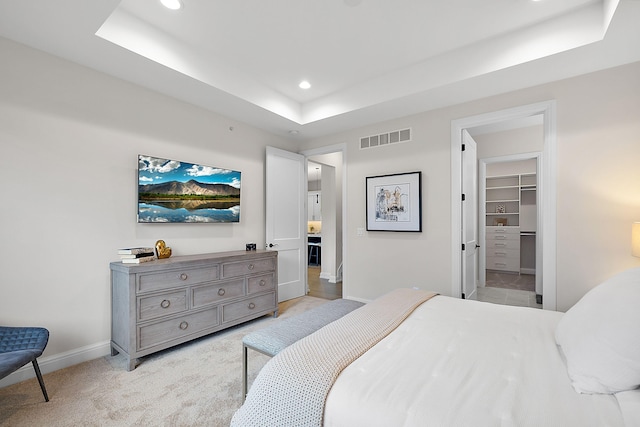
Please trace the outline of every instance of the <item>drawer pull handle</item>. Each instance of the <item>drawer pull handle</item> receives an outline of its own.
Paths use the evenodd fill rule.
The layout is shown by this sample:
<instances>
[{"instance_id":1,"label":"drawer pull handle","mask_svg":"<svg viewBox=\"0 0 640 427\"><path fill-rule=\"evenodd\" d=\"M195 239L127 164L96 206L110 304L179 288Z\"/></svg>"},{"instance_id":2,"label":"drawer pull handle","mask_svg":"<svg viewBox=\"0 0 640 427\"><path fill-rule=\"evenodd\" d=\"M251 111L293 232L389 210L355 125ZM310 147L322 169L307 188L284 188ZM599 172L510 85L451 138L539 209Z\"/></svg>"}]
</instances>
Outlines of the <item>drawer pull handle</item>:
<instances>
[{"instance_id":1,"label":"drawer pull handle","mask_svg":"<svg viewBox=\"0 0 640 427\"><path fill-rule=\"evenodd\" d=\"M249 270L253 270L255 266L253 265L255 264L249 264L248 267Z\"/></svg>"},{"instance_id":2,"label":"drawer pull handle","mask_svg":"<svg viewBox=\"0 0 640 427\"><path fill-rule=\"evenodd\" d=\"M225 293L226 292L225 289L221 288L218 291L218 295L221 296L223 296Z\"/></svg>"},{"instance_id":3,"label":"drawer pull handle","mask_svg":"<svg viewBox=\"0 0 640 427\"><path fill-rule=\"evenodd\" d=\"M185 280L187 280L188 276L186 273L182 273L181 275L180 273L180 279L184 281Z\"/></svg>"},{"instance_id":4,"label":"drawer pull handle","mask_svg":"<svg viewBox=\"0 0 640 427\"><path fill-rule=\"evenodd\" d=\"M506 238L506 236L504 235L497 235L496 234L495 239L501 239L501 240Z\"/></svg>"},{"instance_id":5,"label":"drawer pull handle","mask_svg":"<svg viewBox=\"0 0 640 427\"><path fill-rule=\"evenodd\" d=\"M504 252L495 252L495 255L500 256L506 256L506 253Z\"/></svg>"},{"instance_id":6,"label":"drawer pull handle","mask_svg":"<svg viewBox=\"0 0 640 427\"><path fill-rule=\"evenodd\" d=\"M250 309L254 309L256 307L255 303L251 302L250 304L249 302L248 308Z\"/></svg>"},{"instance_id":7,"label":"drawer pull handle","mask_svg":"<svg viewBox=\"0 0 640 427\"><path fill-rule=\"evenodd\" d=\"M261 281L260 279L259 286L261 286L261 287L266 285L266 282L263 278Z\"/></svg>"},{"instance_id":8,"label":"drawer pull handle","mask_svg":"<svg viewBox=\"0 0 640 427\"><path fill-rule=\"evenodd\" d=\"M496 262L495 265L501 267L506 267L506 265L507 264L503 263Z\"/></svg>"},{"instance_id":9,"label":"drawer pull handle","mask_svg":"<svg viewBox=\"0 0 640 427\"><path fill-rule=\"evenodd\" d=\"M494 246L499 247L506 247L506 243L498 242L494 244L496 245Z\"/></svg>"},{"instance_id":10,"label":"drawer pull handle","mask_svg":"<svg viewBox=\"0 0 640 427\"><path fill-rule=\"evenodd\" d=\"M188 326L188 322L184 321L180 323L179 327L181 330L185 330L187 329L189 325Z\"/></svg>"},{"instance_id":11,"label":"drawer pull handle","mask_svg":"<svg viewBox=\"0 0 640 427\"><path fill-rule=\"evenodd\" d=\"M161 302L160 306L165 309L169 307L170 305L170 301L165 299Z\"/></svg>"}]
</instances>

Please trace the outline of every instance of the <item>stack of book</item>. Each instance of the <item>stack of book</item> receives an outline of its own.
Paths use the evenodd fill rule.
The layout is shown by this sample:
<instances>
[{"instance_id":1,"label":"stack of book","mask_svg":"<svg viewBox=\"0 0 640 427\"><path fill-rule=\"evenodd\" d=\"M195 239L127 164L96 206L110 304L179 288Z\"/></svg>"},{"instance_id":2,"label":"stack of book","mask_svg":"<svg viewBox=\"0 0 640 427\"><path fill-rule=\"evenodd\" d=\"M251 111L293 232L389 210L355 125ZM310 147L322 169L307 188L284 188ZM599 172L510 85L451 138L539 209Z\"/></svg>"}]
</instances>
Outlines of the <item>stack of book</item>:
<instances>
[{"instance_id":1,"label":"stack of book","mask_svg":"<svg viewBox=\"0 0 640 427\"><path fill-rule=\"evenodd\" d=\"M137 264L145 262L154 260L155 258L154 248L136 247L138 248L129 248L119 249L118 253L123 263L132 264Z\"/></svg>"}]
</instances>

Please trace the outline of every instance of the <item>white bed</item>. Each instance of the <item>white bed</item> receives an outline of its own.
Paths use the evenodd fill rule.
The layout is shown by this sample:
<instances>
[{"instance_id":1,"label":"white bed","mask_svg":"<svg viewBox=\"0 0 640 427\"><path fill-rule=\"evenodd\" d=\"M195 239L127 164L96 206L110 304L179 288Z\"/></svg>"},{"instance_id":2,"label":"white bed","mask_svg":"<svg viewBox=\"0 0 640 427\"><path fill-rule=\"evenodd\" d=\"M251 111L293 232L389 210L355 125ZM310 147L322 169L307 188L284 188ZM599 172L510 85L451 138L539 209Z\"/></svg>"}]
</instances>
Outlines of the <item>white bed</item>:
<instances>
[{"instance_id":1,"label":"white bed","mask_svg":"<svg viewBox=\"0 0 640 427\"><path fill-rule=\"evenodd\" d=\"M640 276L640 269L633 269L619 275L592 290L566 314L519 307L504 306L437 296L421 304L391 333L339 371L327 394L322 415L314 418L291 416L309 411L316 405L304 392L314 388L314 375L296 374L294 383L286 383L276 374L296 362L301 347L309 343L294 344L270 361L257 378L244 406L236 414L231 426L270 425L286 426L323 425L328 427L349 426L528 426L625 427L640 426ZM332 326L343 330L358 317L350 314L317 332L330 335ZM311 351L319 352L319 348L335 351L331 345L323 344ZM378 299L353 313L380 304ZM312 360L311 365L320 365L321 355ZM272 362L276 368L266 369Z\"/></svg>"}]
</instances>

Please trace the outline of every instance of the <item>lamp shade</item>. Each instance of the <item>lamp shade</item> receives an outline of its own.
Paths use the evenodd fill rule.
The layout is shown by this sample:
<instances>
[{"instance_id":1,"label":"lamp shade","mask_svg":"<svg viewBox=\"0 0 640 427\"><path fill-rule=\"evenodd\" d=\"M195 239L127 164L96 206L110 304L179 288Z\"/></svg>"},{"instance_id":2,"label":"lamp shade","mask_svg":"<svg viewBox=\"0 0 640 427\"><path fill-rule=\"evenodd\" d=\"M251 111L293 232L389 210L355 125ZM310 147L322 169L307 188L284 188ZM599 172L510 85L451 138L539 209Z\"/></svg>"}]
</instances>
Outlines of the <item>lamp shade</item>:
<instances>
[{"instance_id":1,"label":"lamp shade","mask_svg":"<svg viewBox=\"0 0 640 427\"><path fill-rule=\"evenodd\" d=\"M632 225L632 254L633 256L640 257L640 222L634 222Z\"/></svg>"}]
</instances>

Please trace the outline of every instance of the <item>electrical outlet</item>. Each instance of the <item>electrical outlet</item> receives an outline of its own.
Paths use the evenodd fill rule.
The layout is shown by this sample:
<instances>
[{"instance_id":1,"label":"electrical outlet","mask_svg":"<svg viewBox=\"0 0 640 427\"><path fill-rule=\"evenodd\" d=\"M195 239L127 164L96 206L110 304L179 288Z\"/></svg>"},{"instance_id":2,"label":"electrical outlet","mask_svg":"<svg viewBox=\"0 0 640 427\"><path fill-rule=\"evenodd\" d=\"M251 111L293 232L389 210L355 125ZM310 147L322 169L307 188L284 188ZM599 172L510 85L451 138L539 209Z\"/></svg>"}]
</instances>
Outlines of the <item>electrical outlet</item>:
<instances>
[{"instance_id":1,"label":"electrical outlet","mask_svg":"<svg viewBox=\"0 0 640 427\"><path fill-rule=\"evenodd\" d=\"M364 236L364 228L360 227L358 227L356 231L357 236Z\"/></svg>"}]
</instances>

